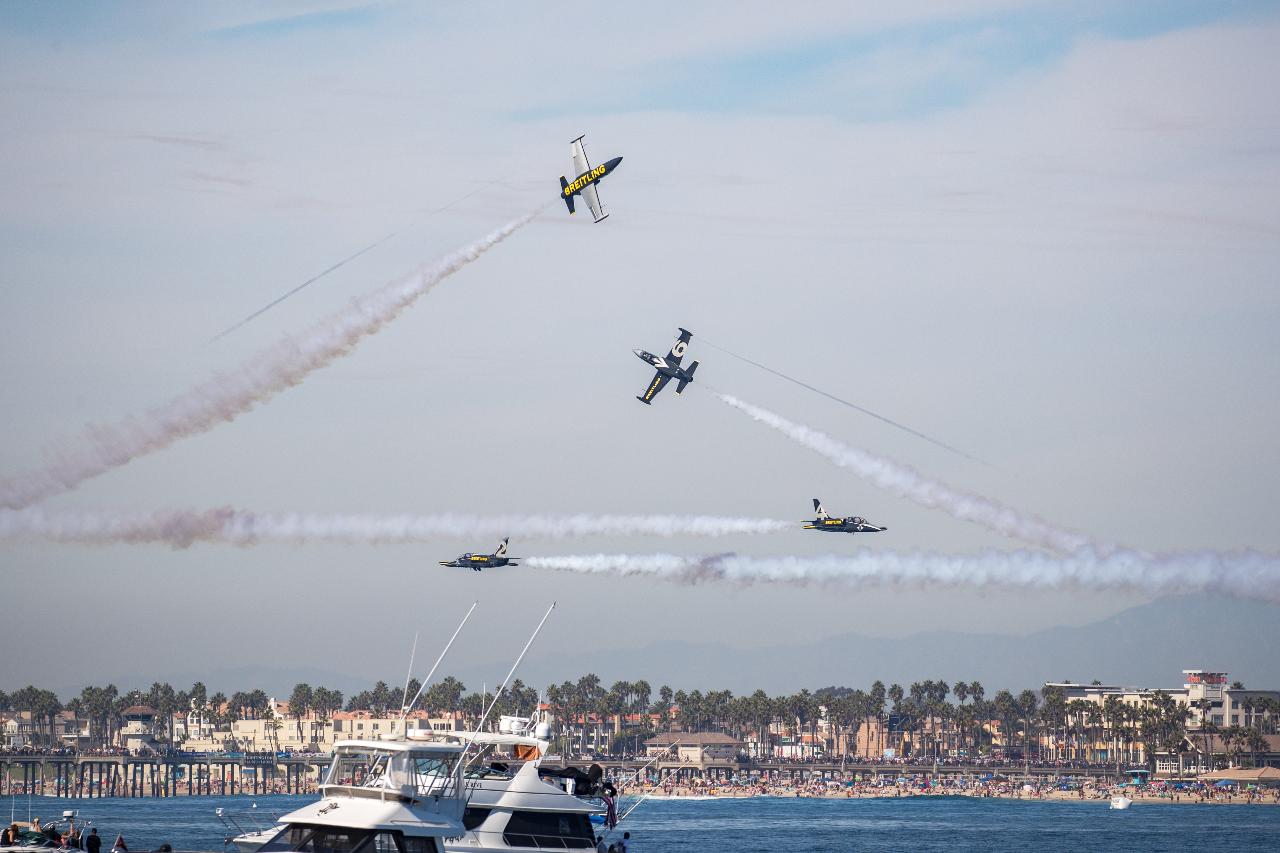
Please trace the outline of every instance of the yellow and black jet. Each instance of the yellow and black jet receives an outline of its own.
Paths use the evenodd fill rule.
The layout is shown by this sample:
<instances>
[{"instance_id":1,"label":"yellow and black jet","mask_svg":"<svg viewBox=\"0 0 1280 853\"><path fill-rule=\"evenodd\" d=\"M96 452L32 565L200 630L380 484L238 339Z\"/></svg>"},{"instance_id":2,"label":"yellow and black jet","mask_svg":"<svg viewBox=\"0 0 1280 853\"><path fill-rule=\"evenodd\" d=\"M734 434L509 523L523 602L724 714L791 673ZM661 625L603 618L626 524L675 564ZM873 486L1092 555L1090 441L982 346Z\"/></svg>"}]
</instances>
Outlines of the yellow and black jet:
<instances>
[{"instance_id":1,"label":"yellow and black jet","mask_svg":"<svg viewBox=\"0 0 1280 853\"><path fill-rule=\"evenodd\" d=\"M680 334L666 356L659 356L640 349L632 350L635 355L655 368L656 374L644 393L636 398L646 404L651 404L652 399L658 394L669 380L673 378L678 381L676 393L681 394L692 380L699 363L695 360L686 368L681 368L681 361L691 339L692 333L680 327Z\"/></svg>"},{"instance_id":2,"label":"yellow and black jet","mask_svg":"<svg viewBox=\"0 0 1280 853\"><path fill-rule=\"evenodd\" d=\"M589 164L581 136L571 142L571 156L577 177L572 181L567 180L565 176L560 177L561 195L571 215L575 212L574 197L580 195L584 196L597 224L609 215L603 212L596 185L619 165L623 158L616 157L599 166L593 167Z\"/></svg>"},{"instance_id":3,"label":"yellow and black jet","mask_svg":"<svg viewBox=\"0 0 1280 853\"><path fill-rule=\"evenodd\" d=\"M804 529L813 529L831 532L854 533L871 533L886 531L886 527L872 525L863 518L859 517L848 517L844 518L830 517L823 508L819 499L814 498L813 502L816 518L805 523Z\"/></svg>"},{"instance_id":4,"label":"yellow and black jet","mask_svg":"<svg viewBox=\"0 0 1280 853\"><path fill-rule=\"evenodd\" d=\"M479 554L465 553L452 561L440 561L439 565L447 567L468 567L475 571L480 571L484 568L493 568L507 566L518 566L517 558L507 557L507 550L509 538L505 538L493 554Z\"/></svg>"}]
</instances>

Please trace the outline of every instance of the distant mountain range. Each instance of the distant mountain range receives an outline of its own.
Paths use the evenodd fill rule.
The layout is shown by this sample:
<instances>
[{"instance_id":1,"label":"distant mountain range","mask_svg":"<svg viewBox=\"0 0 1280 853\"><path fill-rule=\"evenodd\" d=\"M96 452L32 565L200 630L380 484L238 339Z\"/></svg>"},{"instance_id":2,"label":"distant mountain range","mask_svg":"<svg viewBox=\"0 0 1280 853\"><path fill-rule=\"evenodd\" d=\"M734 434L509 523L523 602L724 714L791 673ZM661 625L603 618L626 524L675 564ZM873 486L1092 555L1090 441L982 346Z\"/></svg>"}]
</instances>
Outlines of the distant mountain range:
<instances>
[{"instance_id":1,"label":"distant mountain range","mask_svg":"<svg viewBox=\"0 0 1280 853\"><path fill-rule=\"evenodd\" d=\"M594 671L607 684L619 679L647 679L655 690L664 683L682 689L729 689L739 694L761 688L772 694L837 685L867 687L876 679L906 685L922 679L979 680L989 696L999 689L1039 688L1046 680L1099 681L1137 686L1170 687L1182 685L1182 669L1223 670L1250 686L1280 689L1280 657L1274 653L1280 637L1280 607L1241 600L1189 596L1163 599L1124 611L1106 620L1080 627L1056 627L1022 636L948 631L925 632L902 638L871 637L849 633L815 641L757 649L737 649L724 644L669 641L623 650L544 651L528 658L517 675L527 684L543 687ZM298 681L340 689L348 695L372 687L371 677L387 677L385 670L362 676L310 667L251 666L123 678L117 683L144 686L158 680L184 687L201 679L211 691L261 688L284 699ZM497 683L510 666L507 660L450 670L472 690ZM64 697L80 689L70 685L58 691Z\"/></svg>"},{"instance_id":2,"label":"distant mountain range","mask_svg":"<svg viewBox=\"0 0 1280 853\"><path fill-rule=\"evenodd\" d=\"M925 632L902 638L871 637L850 633L799 644L742 650L715 643L663 642L632 650L585 652L574 655L545 655L527 663L521 674L527 684L543 685L593 671L605 681L644 678L656 689L661 683L688 689L729 689L739 694L761 688L772 694L835 685L866 687L876 679L905 685L923 679L979 680L989 696L999 689L1039 688L1047 680L1093 681L1152 687L1181 686L1183 669L1221 670L1251 686L1280 688L1280 657L1274 653L1280 637L1280 607L1255 602L1190 596L1167 598L1126 610L1106 620L1080 627L1056 627L1021 636L943 631ZM484 672L490 682L506 668L497 664ZM469 686L483 674L458 673Z\"/></svg>"}]
</instances>

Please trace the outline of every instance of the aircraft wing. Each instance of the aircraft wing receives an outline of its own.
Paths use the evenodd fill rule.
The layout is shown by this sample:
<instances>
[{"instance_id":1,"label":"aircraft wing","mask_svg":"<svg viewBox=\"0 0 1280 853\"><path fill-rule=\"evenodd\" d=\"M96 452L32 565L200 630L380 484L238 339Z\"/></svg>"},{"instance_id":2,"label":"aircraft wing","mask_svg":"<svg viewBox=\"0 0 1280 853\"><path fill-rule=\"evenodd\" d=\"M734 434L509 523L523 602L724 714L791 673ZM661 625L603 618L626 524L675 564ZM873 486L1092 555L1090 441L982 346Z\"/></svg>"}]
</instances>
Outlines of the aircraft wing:
<instances>
[{"instance_id":1,"label":"aircraft wing","mask_svg":"<svg viewBox=\"0 0 1280 853\"><path fill-rule=\"evenodd\" d=\"M596 184L590 184L583 189L581 193L586 200L593 215L595 222L600 222L609 215L603 213L601 204L598 195Z\"/></svg>"},{"instance_id":2,"label":"aircraft wing","mask_svg":"<svg viewBox=\"0 0 1280 853\"><path fill-rule=\"evenodd\" d=\"M586 155L584 145L582 141L583 137L579 137L571 142L571 154L575 176L580 175L590 170L590 165Z\"/></svg>"},{"instance_id":3,"label":"aircraft wing","mask_svg":"<svg viewBox=\"0 0 1280 853\"><path fill-rule=\"evenodd\" d=\"M660 372L656 372L653 380L648 387L643 395L637 398L646 404L650 404L652 399L658 394L669 380L670 377Z\"/></svg>"},{"instance_id":4,"label":"aircraft wing","mask_svg":"<svg viewBox=\"0 0 1280 853\"><path fill-rule=\"evenodd\" d=\"M673 344L666 358L669 363L679 366L691 339L691 333L681 328L680 330L681 334Z\"/></svg>"}]
</instances>

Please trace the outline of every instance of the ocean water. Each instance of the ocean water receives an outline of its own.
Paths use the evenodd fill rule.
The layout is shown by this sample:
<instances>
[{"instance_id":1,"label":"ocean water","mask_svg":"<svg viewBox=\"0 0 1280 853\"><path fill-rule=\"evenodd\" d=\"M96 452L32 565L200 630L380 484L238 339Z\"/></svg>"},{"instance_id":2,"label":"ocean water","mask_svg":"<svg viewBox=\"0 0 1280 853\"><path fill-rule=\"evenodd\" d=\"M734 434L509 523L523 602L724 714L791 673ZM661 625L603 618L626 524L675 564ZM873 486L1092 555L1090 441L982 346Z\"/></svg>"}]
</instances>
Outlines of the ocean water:
<instances>
[{"instance_id":1,"label":"ocean water","mask_svg":"<svg viewBox=\"0 0 1280 853\"><path fill-rule=\"evenodd\" d=\"M619 829L632 832L632 853L739 851L743 853L803 853L839 850L913 853L987 851L1122 851L1126 853L1156 853L1166 851L1280 851L1280 806L1136 804L1126 811L1111 811L1106 801L1055 802L939 797L828 800L824 799L759 797L750 799L646 800ZM301 797L269 796L150 799L56 800L36 797L32 802L32 814L47 819L72 806L96 825L108 844L122 831L132 851L145 851L167 842L178 850L222 851L225 833L213 812L219 805L241 814L255 801L260 813L289 811L310 799ZM7 818L12 803L19 819L27 818L27 798L0 798L0 819Z\"/></svg>"}]
</instances>

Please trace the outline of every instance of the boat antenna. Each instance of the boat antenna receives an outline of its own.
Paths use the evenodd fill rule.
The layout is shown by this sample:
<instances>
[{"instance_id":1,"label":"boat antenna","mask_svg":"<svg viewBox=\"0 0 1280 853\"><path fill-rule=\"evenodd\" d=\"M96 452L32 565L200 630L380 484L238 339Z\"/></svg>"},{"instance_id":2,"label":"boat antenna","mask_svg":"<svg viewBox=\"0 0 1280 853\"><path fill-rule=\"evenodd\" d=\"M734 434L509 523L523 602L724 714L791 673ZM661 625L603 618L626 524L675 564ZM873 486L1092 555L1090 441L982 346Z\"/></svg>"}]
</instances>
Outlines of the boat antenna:
<instances>
[{"instance_id":1,"label":"boat antenna","mask_svg":"<svg viewBox=\"0 0 1280 853\"><path fill-rule=\"evenodd\" d=\"M498 688L492 700L489 704L482 717L469 738L462 752L464 756L473 744L477 736L505 690L516 670L552 612L556 606L556 602L553 601L530 637L505 678Z\"/></svg>"},{"instance_id":2,"label":"boat antenna","mask_svg":"<svg viewBox=\"0 0 1280 853\"><path fill-rule=\"evenodd\" d=\"M412 700L403 706L401 721L405 719L409 711L416 703L429 684L441 662L478 605L478 600L472 604L438 658Z\"/></svg>"},{"instance_id":3,"label":"boat antenna","mask_svg":"<svg viewBox=\"0 0 1280 853\"><path fill-rule=\"evenodd\" d=\"M631 784L633 781L638 782L642 773L665 755L660 752L653 757L650 761L628 776L628 781L620 783L623 784ZM678 748L681 744L677 741L672 743L668 748L669 750Z\"/></svg>"},{"instance_id":4,"label":"boat antenna","mask_svg":"<svg viewBox=\"0 0 1280 853\"><path fill-rule=\"evenodd\" d=\"M408 692L412 675L414 660L416 653L416 647L419 637L419 632L415 631L414 641L411 649L411 653L405 685L402 698L402 714L407 712L406 704L408 699Z\"/></svg>"},{"instance_id":5,"label":"boat antenna","mask_svg":"<svg viewBox=\"0 0 1280 853\"><path fill-rule=\"evenodd\" d=\"M644 794L637 802L633 804L618 818L617 823L622 823L630 814L656 791L657 791L664 781L660 779L651 790ZM666 778L669 780L673 774L670 770Z\"/></svg>"}]
</instances>

